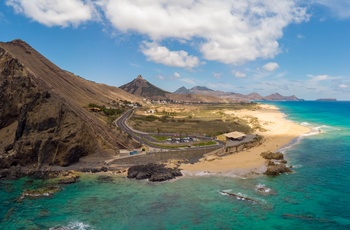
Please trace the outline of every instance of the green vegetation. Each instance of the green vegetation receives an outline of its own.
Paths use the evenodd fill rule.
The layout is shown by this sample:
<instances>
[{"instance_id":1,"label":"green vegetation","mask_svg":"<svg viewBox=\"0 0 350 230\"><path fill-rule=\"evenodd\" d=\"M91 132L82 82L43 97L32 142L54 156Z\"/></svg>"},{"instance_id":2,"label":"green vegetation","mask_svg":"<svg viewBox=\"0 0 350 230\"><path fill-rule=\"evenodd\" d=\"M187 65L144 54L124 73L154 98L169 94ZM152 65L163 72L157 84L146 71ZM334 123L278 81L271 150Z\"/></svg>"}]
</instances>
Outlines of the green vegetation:
<instances>
[{"instance_id":1,"label":"green vegetation","mask_svg":"<svg viewBox=\"0 0 350 230\"><path fill-rule=\"evenodd\" d=\"M257 108L256 103L246 103L242 104L238 103L239 104L221 104L203 105L187 106L180 105L169 107L162 107L155 109L157 115L145 115L142 113L134 114L132 118L128 121L128 124L138 130L146 132L158 133L158 131L178 134L212 136L216 136L220 134L235 131L239 131L248 134L260 128L257 120L249 119L242 119L233 115L234 110L247 109L253 110ZM253 122L253 130L249 124L249 122ZM142 111L148 111L145 107Z\"/></svg>"},{"instance_id":2,"label":"green vegetation","mask_svg":"<svg viewBox=\"0 0 350 230\"><path fill-rule=\"evenodd\" d=\"M124 111L124 109L118 108L112 108L110 107L108 108L103 105L102 106L92 103L91 103L87 106L90 108L97 108L101 110L106 116L112 116L122 114Z\"/></svg>"}]
</instances>

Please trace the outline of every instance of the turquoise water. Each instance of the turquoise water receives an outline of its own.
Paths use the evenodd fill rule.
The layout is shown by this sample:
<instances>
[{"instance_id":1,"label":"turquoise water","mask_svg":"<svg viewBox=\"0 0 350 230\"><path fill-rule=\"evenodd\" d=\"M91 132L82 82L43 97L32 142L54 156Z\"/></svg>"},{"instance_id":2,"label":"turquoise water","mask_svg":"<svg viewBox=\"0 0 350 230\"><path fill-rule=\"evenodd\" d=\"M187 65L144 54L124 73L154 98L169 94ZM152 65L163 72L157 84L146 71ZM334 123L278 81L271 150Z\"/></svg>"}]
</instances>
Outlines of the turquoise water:
<instances>
[{"instance_id":1,"label":"turquoise water","mask_svg":"<svg viewBox=\"0 0 350 230\"><path fill-rule=\"evenodd\" d=\"M100 181L97 175L85 175L79 183L64 186L63 190L50 197L19 200L20 195L24 189L39 187L48 182L30 181L27 177L14 181L0 181L0 229L195 229L350 229L350 131L350 102L280 102L275 104L292 120L314 128L314 135L305 136L296 141L296 145L285 150L288 160L295 168L295 173L272 178L265 176L247 179L215 176L187 177L169 182L156 184L145 181L135 181L115 176L111 181ZM233 197L221 194L221 190L241 194L257 201L239 200ZM268 194L258 192L255 187L260 183L274 191Z\"/></svg>"}]
</instances>

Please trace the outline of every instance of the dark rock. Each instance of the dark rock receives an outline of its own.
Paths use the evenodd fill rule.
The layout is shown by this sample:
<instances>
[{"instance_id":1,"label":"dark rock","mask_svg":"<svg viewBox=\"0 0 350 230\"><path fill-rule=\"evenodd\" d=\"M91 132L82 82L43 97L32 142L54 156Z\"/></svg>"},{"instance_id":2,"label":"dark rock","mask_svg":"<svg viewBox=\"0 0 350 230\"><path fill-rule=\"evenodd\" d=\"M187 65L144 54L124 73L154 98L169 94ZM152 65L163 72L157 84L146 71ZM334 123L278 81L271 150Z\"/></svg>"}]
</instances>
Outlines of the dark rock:
<instances>
[{"instance_id":1,"label":"dark rock","mask_svg":"<svg viewBox=\"0 0 350 230\"><path fill-rule=\"evenodd\" d=\"M240 200L244 200L249 201L256 203L260 203L258 201L248 197L243 196L236 194L223 191L220 191L220 193L224 195L228 195L232 197L234 197Z\"/></svg>"},{"instance_id":2,"label":"dark rock","mask_svg":"<svg viewBox=\"0 0 350 230\"><path fill-rule=\"evenodd\" d=\"M268 166L266 171L265 174L271 176L276 176L282 173L294 172L284 164L276 164L272 166Z\"/></svg>"},{"instance_id":3,"label":"dark rock","mask_svg":"<svg viewBox=\"0 0 350 230\"><path fill-rule=\"evenodd\" d=\"M128 170L127 178L134 178L139 180L144 179L149 179L149 181L159 182L168 180L173 179L177 177L182 176L182 174L179 169L175 168L176 169L170 168L166 168L165 165L161 164L157 164L149 163L151 164L131 166Z\"/></svg>"},{"instance_id":4,"label":"dark rock","mask_svg":"<svg viewBox=\"0 0 350 230\"><path fill-rule=\"evenodd\" d=\"M264 159L275 160L283 160L284 158L283 154L280 152L276 152L266 151L268 152L263 152L260 154Z\"/></svg>"},{"instance_id":5,"label":"dark rock","mask_svg":"<svg viewBox=\"0 0 350 230\"><path fill-rule=\"evenodd\" d=\"M59 180L58 184L69 184L76 183L79 179L79 177L77 176L72 176L74 177L70 177Z\"/></svg>"},{"instance_id":6,"label":"dark rock","mask_svg":"<svg viewBox=\"0 0 350 230\"><path fill-rule=\"evenodd\" d=\"M169 180L175 178L174 175L170 172L161 172L159 173L153 173L149 179L149 181L158 182Z\"/></svg>"},{"instance_id":7,"label":"dark rock","mask_svg":"<svg viewBox=\"0 0 350 230\"><path fill-rule=\"evenodd\" d=\"M108 171L108 168L104 166L102 168L101 166L101 171L106 172Z\"/></svg>"},{"instance_id":8,"label":"dark rock","mask_svg":"<svg viewBox=\"0 0 350 230\"><path fill-rule=\"evenodd\" d=\"M0 170L0 180L2 178L6 178L7 176L8 174L9 176L9 169L2 169L4 170Z\"/></svg>"},{"instance_id":9,"label":"dark rock","mask_svg":"<svg viewBox=\"0 0 350 230\"><path fill-rule=\"evenodd\" d=\"M150 178L151 175L152 174L146 171L139 171L136 176L135 179L141 180Z\"/></svg>"}]
</instances>

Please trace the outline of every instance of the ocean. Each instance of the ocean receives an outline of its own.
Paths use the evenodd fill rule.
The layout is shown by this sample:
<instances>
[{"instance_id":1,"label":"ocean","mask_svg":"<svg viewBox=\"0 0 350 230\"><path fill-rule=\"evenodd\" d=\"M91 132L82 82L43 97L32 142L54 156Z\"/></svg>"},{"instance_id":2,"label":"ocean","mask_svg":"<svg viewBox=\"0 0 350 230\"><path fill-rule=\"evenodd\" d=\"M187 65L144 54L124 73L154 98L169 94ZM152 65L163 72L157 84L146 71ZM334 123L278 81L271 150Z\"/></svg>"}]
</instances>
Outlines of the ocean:
<instances>
[{"instance_id":1,"label":"ocean","mask_svg":"<svg viewBox=\"0 0 350 230\"><path fill-rule=\"evenodd\" d=\"M121 177L116 177L106 180L95 174L85 174L78 183L63 186L61 191L49 197L19 199L23 190L42 186L49 182L27 178L11 181L0 181L0 229L166 229L350 229L350 102L306 102L280 102L270 103L279 107L289 120L312 128L312 132L297 139L282 149L289 163L294 167L295 173L273 177L261 176L250 178L211 176L184 177L169 182L155 183L131 180ZM254 200L236 198L222 192L234 193ZM259 188L265 189L263 193Z\"/></svg>"}]
</instances>

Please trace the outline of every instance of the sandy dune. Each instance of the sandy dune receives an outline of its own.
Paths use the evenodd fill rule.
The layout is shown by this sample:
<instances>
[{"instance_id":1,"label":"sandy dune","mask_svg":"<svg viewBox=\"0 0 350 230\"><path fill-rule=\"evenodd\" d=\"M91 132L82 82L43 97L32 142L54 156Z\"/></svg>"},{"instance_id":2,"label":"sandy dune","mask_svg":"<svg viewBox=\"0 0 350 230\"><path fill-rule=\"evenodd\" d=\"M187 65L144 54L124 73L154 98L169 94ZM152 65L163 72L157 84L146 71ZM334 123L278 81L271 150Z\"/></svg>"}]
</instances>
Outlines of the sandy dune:
<instances>
[{"instance_id":1,"label":"sandy dune","mask_svg":"<svg viewBox=\"0 0 350 230\"><path fill-rule=\"evenodd\" d=\"M184 164L180 166L184 171L185 174L194 175L205 172L206 173L239 174L245 174L253 172L261 173L265 168L265 160L260 155L261 152L268 151L275 151L288 144L294 139L310 131L309 128L299 125L286 119L283 113L280 112L277 107L269 105L261 105L259 110L253 111L249 110L233 111L229 111L226 113L232 113L239 117L243 117L250 116L258 118L261 125L267 131L260 132L259 130L257 133L265 137L264 143L260 146L220 158L213 161L204 161L193 164Z\"/></svg>"}]
</instances>

